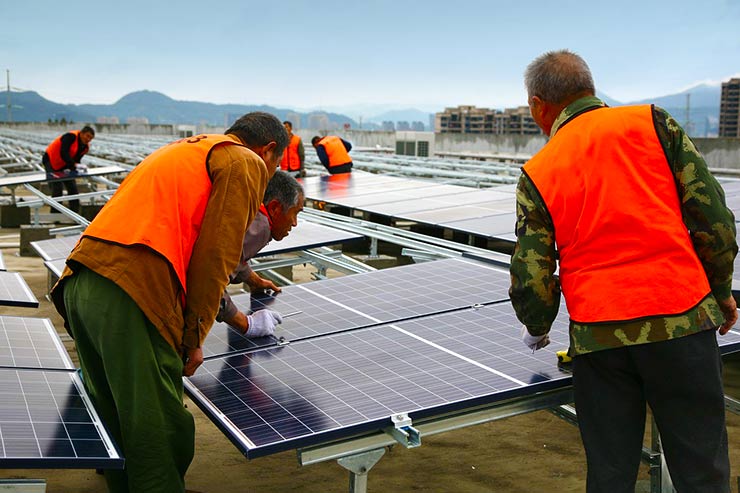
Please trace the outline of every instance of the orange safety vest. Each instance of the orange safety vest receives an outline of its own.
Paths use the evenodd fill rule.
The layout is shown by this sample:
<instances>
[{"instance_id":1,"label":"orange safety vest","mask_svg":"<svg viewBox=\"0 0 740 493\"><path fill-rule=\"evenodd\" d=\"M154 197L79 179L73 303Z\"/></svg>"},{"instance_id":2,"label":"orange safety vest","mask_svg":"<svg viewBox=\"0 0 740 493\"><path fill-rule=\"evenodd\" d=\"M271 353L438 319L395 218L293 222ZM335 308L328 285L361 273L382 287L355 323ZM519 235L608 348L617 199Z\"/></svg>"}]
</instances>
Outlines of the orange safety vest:
<instances>
[{"instance_id":1,"label":"orange safety vest","mask_svg":"<svg viewBox=\"0 0 740 493\"><path fill-rule=\"evenodd\" d=\"M185 293L187 272L193 248L198 236L212 185L207 168L207 161L213 148L219 145L243 145L234 136L207 134L180 140L158 149L142 161L125 179L115 193L83 233L82 235L122 245L145 245L162 255L172 266Z\"/></svg>"},{"instance_id":2,"label":"orange safety vest","mask_svg":"<svg viewBox=\"0 0 740 493\"><path fill-rule=\"evenodd\" d=\"M299 136L293 134L283 156L280 166L282 171L299 171L301 166L298 150L301 140Z\"/></svg>"},{"instance_id":3,"label":"orange safety vest","mask_svg":"<svg viewBox=\"0 0 740 493\"><path fill-rule=\"evenodd\" d=\"M337 136L326 136L318 142L318 145L323 145L327 154L329 161L329 167L337 167L351 162L351 159L341 139Z\"/></svg>"},{"instance_id":4,"label":"orange safety vest","mask_svg":"<svg viewBox=\"0 0 740 493\"><path fill-rule=\"evenodd\" d=\"M524 173L531 179L544 201L554 224L555 238L558 249L561 285L571 319L579 323L618 322L638 319L643 317L681 314L694 307L711 292L709 284L683 221L674 177L654 128L651 105L596 109L579 115L558 130L549 142L523 168Z\"/></svg>"},{"instance_id":5,"label":"orange safety vest","mask_svg":"<svg viewBox=\"0 0 740 493\"><path fill-rule=\"evenodd\" d=\"M58 171L64 168L68 164L62 159L61 152L61 148L62 144L61 140L64 134L62 134L52 141L46 149L46 154L48 155L51 168L55 171ZM71 145L69 151L70 157L74 159L77 153L79 146L79 138L80 130L74 130L69 132L75 135L75 140ZM87 153L87 148L83 153L83 155Z\"/></svg>"}]
</instances>

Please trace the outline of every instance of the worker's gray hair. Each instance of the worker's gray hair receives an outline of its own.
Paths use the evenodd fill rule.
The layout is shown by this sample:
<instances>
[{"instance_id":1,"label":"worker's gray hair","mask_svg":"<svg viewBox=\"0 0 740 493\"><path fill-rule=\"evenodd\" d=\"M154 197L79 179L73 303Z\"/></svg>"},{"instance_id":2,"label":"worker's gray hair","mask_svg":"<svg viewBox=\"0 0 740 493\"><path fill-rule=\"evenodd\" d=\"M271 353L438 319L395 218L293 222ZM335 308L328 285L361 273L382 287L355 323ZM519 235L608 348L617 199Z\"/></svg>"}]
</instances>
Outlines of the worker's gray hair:
<instances>
[{"instance_id":1,"label":"worker's gray hair","mask_svg":"<svg viewBox=\"0 0 740 493\"><path fill-rule=\"evenodd\" d=\"M300 183L292 176L287 173L278 170L268 182L263 199L263 204L267 205L271 201L276 199L282 206L284 211L299 204L304 198L304 192Z\"/></svg>"},{"instance_id":2,"label":"worker's gray hair","mask_svg":"<svg viewBox=\"0 0 740 493\"><path fill-rule=\"evenodd\" d=\"M524 78L527 91L529 97L536 96L546 102L558 104L564 102L574 96L582 94L595 95L595 88L591 72L585 61L578 55L568 50L562 50L546 52L535 59L526 68Z\"/></svg>"},{"instance_id":3,"label":"worker's gray hair","mask_svg":"<svg viewBox=\"0 0 740 493\"><path fill-rule=\"evenodd\" d=\"M286 129L278 118L271 114L264 112L253 112L243 115L224 133L237 135L247 146L253 146L258 147L266 145L273 141L277 143L273 152L276 156L282 154L288 144L288 135Z\"/></svg>"}]
</instances>

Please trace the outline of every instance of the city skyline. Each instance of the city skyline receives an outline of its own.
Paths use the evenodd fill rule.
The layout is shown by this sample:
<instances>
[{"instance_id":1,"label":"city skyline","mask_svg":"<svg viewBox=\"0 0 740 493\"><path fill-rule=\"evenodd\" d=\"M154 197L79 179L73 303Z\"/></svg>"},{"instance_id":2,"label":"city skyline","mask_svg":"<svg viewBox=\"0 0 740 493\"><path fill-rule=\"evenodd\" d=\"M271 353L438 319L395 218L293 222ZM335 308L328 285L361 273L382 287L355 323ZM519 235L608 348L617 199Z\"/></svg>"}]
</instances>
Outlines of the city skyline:
<instances>
[{"instance_id":1,"label":"city skyline","mask_svg":"<svg viewBox=\"0 0 740 493\"><path fill-rule=\"evenodd\" d=\"M178 2L177 7L134 1L112 6L74 1L59 4L47 0L0 6L0 69L10 70L12 88L36 91L48 99L62 103L111 104L127 93L144 89L161 92L176 100L242 104L264 104L301 111L319 109L330 111L366 106L413 107L428 112L462 104L499 108L527 104L522 74L529 61L548 50L568 48L582 55L592 68L597 90L619 101L631 101L680 92L701 83L717 84L739 74L740 37L735 29L740 19L740 3L730 0L709 0L699 5L687 1L623 2L616 8L573 0L553 4L542 0L519 5L501 1L421 2L379 0L354 6L332 0L319 3L285 1L269 5L227 1L206 9L192 1Z\"/></svg>"}]
</instances>

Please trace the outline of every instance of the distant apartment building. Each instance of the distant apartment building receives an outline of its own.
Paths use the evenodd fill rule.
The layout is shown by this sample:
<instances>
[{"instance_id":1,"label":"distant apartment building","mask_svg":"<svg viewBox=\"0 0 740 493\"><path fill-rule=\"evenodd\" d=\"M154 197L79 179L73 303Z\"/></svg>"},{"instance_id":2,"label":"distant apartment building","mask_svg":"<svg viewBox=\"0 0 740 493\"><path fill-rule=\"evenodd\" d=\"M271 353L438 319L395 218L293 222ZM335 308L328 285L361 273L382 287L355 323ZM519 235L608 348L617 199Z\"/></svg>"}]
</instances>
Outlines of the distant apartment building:
<instances>
[{"instance_id":1,"label":"distant apartment building","mask_svg":"<svg viewBox=\"0 0 740 493\"><path fill-rule=\"evenodd\" d=\"M127 124L144 124L148 125L150 120L146 117L129 117L125 120Z\"/></svg>"},{"instance_id":2,"label":"distant apartment building","mask_svg":"<svg viewBox=\"0 0 740 493\"><path fill-rule=\"evenodd\" d=\"M718 133L719 137L740 137L740 78L733 78L728 81L722 83L721 99L720 104L719 131Z\"/></svg>"},{"instance_id":3,"label":"distant apartment building","mask_svg":"<svg viewBox=\"0 0 740 493\"><path fill-rule=\"evenodd\" d=\"M297 130L301 128L301 116L299 113L293 112L287 112L286 115L286 121L290 121L292 125L292 130Z\"/></svg>"},{"instance_id":4,"label":"distant apartment building","mask_svg":"<svg viewBox=\"0 0 740 493\"><path fill-rule=\"evenodd\" d=\"M321 130L325 130L330 129L329 118L327 114L323 113L311 113L308 117L308 128L312 129Z\"/></svg>"},{"instance_id":5,"label":"distant apartment building","mask_svg":"<svg viewBox=\"0 0 740 493\"><path fill-rule=\"evenodd\" d=\"M96 123L105 124L119 124L120 122L118 117L114 116L101 116L96 118Z\"/></svg>"},{"instance_id":6,"label":"distant apartment building","mask_svg":"<svg viewBox=\"0 0 740 493\"><path fill-rule=\"evenodd\" d=\"M395 124L393 121L387 120L386 121L382 121L381 128L384 131L395 131Z\"/></svg>"},{"instance_id":7,"label":"distant apartment building","mask_svg":"<svg viewBox=\"0 0 740 493\"><path fill-rule=\"evenodd\" d=\"M502 111L493 109L464 105L453 108L447 108L442 112L435 114L435 131L441 133L482 134L491 134L495 135L508 134L541 134L541 131L532 118L526 105L515 108L508 108Z\"/></svg>"}]
</instances>

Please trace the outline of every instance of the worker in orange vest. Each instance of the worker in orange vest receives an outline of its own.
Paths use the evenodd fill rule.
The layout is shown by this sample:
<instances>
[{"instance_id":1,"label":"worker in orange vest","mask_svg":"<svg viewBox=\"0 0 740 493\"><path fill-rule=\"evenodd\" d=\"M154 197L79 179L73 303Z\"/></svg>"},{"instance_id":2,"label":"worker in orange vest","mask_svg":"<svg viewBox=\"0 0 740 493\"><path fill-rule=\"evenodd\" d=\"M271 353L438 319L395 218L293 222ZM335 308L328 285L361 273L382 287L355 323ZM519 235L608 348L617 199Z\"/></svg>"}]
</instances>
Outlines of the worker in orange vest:
<instances>
[{"instance_id":1,"label":"worker in orange vest","mask_svg":"<svg viewBox=\"0 0 740 493\"><path fill-rule=\"evenodd\" d=\"M283 158L280 164L280 169L291 174L296 177L305 177L305 172L304 166L305 158L305 152L302 140L298 135L293 134L293 129L292 122L288 121L284 121L283 123L289 136L289 143L283 155Z\"/></svg>"},{"instance_id":2,"label":"worker in orange vest","mask_svg":"<svg viewBox=\"0 0 740 493\"><path fill-rule=\"evenodd\" d=\"M63 186L69 195L78 195L78 190L75 180L68 178L69 174L77 170L77 165L89 150L89 145L95 135L94 128L85 125L81 130L76 130L68 132L59 136L50 143L43 156L42 161L48 176L50 179L49 183L53 197L59 197L63 195ZM75 212L79 212L80 205L79 200L71 200L68 207ZM53 181L53 179L66 178L62 181Z\"/></svg>"},{"instance_id":3,"label":"worker in orange vest","mask_svg":"<svg viewBox=\"0 0 740 493\"><path fill-rule=\"evenodd\" d=\"M687 134L666 111L651 105L608 107L596 95L590 69L582 58L568 49L543 54L526 67L525 78L531 115L550 140L524 167L517 188L517 242L511 261L511 302L523 326L522 339L532 353L548 345L548 333L560 307L561 290L568 309L575 404L587 461L587 492L634 493L641 455L648 402L657 425L670 474L677 491L730 492L730 472L720 354L716 337L726 334L738 319L736 303L731 293L733 262L737 252L735 219L725 203L724 192Z\"/></svg>"},{"instance_id":4,"label":"worker in orange vest","mask_svg":"<svg viewBox=\"0 0 740 493\"><path fill-rule=\"evenodd\" d=\"M349 153L352 148L351 143L337 136L330 136L322 137L316 136L312 138L312 145L316 150L318 158L330 174L350 173L353 165Z\"/></svg>"},{"instance_id":5,"label":"worker in orange vest","mask_svg":"<svg viewBox=\"0 0 740 493\"><path fill-rule=\"evenodd\" d=\"M191 376L203 361L202 345L216 317L228 277L239 261L245 231L258 213L268 180L273 175L287 144L287 134L279 119L268 113L257 112L243 115L223 135L204 134L180 140L156 150L135 167L91 223L67 259L65 269L50 295L75 341L85 384L94 404L127 460L123 471L104 471L110 491L183 492L185 474L194 454L194 418L183 405L183 375ZM277 312L264 313L254 321L270 329L282 319Z\"/></svg>"}]
</instances>

